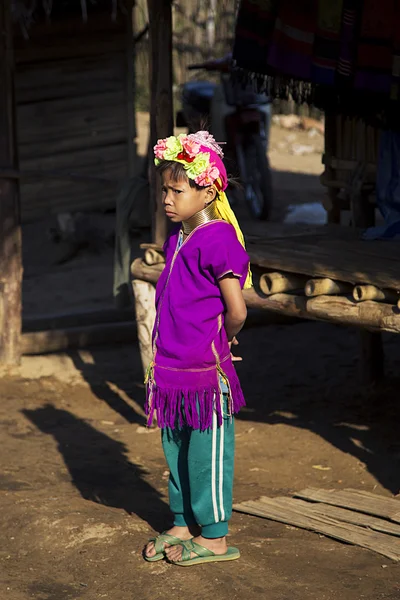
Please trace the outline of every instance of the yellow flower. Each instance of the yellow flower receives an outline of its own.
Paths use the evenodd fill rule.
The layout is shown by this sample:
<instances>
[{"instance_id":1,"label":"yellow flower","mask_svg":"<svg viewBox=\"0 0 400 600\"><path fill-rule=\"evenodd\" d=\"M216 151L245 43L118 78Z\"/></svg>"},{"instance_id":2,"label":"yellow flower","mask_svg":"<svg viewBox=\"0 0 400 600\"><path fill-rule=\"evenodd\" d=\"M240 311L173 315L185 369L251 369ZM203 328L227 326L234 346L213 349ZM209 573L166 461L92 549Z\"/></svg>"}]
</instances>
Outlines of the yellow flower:
<instances>
[{"instance_id":1,"label":"yellow flower","mask_svg":"<svg viewBox=\"0 0 400 600\"><path fill-rule=\"evenodd\" d=\"M164 155L164 160L174 160L178 154L182 151L182 147L181 140L175 136L171 136L166 139L166 149Z\"/></svg>"},{"instance_id":2,"label":"yellow flower","mask_svg":"<svg viewBox=\"0 0 400 600\"><path fill-rule=\"evenodd\" d=\"M207 169L209 165L209 153L199 153L186 169L186 172L189 178L194 179Z\"/></svg>"}]
</instances>

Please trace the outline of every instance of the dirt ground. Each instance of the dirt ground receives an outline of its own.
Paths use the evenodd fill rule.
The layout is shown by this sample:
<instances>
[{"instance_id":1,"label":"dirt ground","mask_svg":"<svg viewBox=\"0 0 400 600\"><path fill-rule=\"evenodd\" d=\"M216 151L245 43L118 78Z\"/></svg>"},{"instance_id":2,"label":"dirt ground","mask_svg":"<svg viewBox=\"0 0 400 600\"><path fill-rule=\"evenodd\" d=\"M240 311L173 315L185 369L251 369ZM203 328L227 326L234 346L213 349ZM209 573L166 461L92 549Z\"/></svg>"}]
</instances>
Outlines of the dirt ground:
<instances>
[{"instance_id":1,"label":"dirt ground","mask_svg":"<svg viewBox=\"0 0 400 600\"><path fill-rule=\"evenodd\" d=\"M400 600L399 566L383 556L283 524L235 513L232 518L230 542L240 548L243 557L235 563L181 569L165 563L149 564L142 559L142 547L147 538L168 526L167 473L157 430L145 429L142 408L144 394L138 347L134 344L107 346L40 357L25 357L19 369L1 378L0 529L0 600L93 600L103 598L118 600L177 598L265 600ZM289 495L308 486L341 489L352 487L393 497L400 489L399 405L398 400L400 347L394 335L385 337L388 376L385 383L373 389L362 389L358 377L358 339L356 331L323 324L305 323L293 325L276 325L247 329L240 335L240 348L244 361L238 368L248 404L236 421L237 456L234 501L239 502L265 495ZM24 227L25 259L24 316L112 305L112 246L106 244L97 253L86 251L62 267L51 265L51 241L42 233L48 222ZM288 204L320 200L323 193L319 183L320 155L294 156L288 152L287 132L274 128L271 149L277 207L275 218L280 219ZM103 216L104 229L111 226L113 215ZM296 133L302 143L309 143L306 133Z\"/></svg>"}]
</instances>

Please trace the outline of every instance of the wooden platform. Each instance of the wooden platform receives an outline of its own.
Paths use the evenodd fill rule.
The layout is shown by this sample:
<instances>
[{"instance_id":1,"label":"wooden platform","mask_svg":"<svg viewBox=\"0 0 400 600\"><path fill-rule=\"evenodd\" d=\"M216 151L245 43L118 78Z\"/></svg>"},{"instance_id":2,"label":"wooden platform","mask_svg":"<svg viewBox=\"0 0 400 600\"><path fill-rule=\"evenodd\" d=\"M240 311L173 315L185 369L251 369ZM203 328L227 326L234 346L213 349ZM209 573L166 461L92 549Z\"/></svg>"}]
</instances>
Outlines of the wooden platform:
<instances>
[{"instance_id":1,"label":"wooden platform","mask_svg":"<svg viewBox=\"0 0 400 600\"><path fill-rule=\"evenodd\" d=\"M262 497L256 500L250 500L233 506L234 510L240 512L292 525L322 534L335 539L371 550L391 559L396 562L400 562L400 499L387 498L361 490L323 490L307 489L295 494L295 498L279 497L274 498Z\"/></svg>"},{"instance_id":2,"label":"wooden platform","mask_svg":"<svg viewBox=\"0 0 400 600\"><path fill-rule=\"evenodd\" d=\"M251 223L245 230L248 250L252 263L268 270L274 270L307 275L311 277L326 277L354 284L372 284L378 287L400 290L400 243L392 241L363 241L359 233L349 228L337 226L312 226Z\"/></svg>"}]
</instances>

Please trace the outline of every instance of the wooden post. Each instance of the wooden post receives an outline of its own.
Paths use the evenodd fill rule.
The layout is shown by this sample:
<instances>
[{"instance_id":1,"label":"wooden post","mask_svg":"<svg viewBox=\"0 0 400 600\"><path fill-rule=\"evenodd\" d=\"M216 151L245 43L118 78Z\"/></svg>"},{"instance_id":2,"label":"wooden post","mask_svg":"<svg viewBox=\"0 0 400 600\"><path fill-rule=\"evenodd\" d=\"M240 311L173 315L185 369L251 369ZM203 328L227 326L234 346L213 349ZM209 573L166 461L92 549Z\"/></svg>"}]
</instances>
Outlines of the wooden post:
<instances>
[{"instance_id":1,"label":"wooden post","mask_svg":"<svg viewBox=\"0 0 400 600\"><path fill-rule=\"evenodd\" d=\"M158 139L166 137L173 134L173 100L172 87L173 83L172 70L172 5L171 0L147 0L149 19L150 51L150 93L151 97L150 114L150 133L149 164L150 196L153 208L152 237L155 244L162 247L165 241L167 233L167 219L162 205L161 186L159 179L156 174L153 162L152 148ZM154 285L138 279L133 279L133 285L138 335L141 357L144 370L146 370L152 358L152 332L155 319L155 292Z\"/></svg>"},{"instance_id":2,"label":"wooden post","mask_svg":"<svg viewBox=\"0 0 400 600\"><path fill-rule=\"evenodd\" d=\"M127 88L126 92L127 110L128 136L127 142L128 144L128 167L127 174L129 178L134 176L136 165L136 140L135 105L135 58L134 29L134 25L133 21L134 15L134 0L127 0L127 12L126 35L126 70L127 75L126 82Z\"/></svg>"},{"instance_id":3,"label":"wooden post","mask_svg":"<svg viewBox=\"0 0 400 600\"><path fill-rule=\"evenodd\" d=\"M379 382L384 378L384 353L382 336L380 332L371 332L363 329L360 333L360 372L362 381L366 384L369 385ZM363 180L365 175L365 165L360 163L354 173L350 198L351 211L353 227L358 228L366 228L375 225L375 212L369 203L368 195L362 189Z\"/></svg>"},{"instance_id":4,"label":"wooden post","mask_svg":"<svg viewBox=\"0 0 400 600\"><path fill-rule=\"evenodd\" d=\"M336 137L337 121L336 115L327 113L325 117L325 159L326 157L325 172L326 177L329 182L335 180L335 173L330 163L333 156L337 156L337 141ZM341 218L340 202L338 198L339 189L331 187L328 187L327 193L329 200L327 212L327 220L329 224L340 224Z\"/></svg>"},{"instance_id":5,"label":"wooden post","mask_svg":"<svg viewBox=\"0 0 400 600\"><path fill-rule=\"evenodd\" d=\"M18 178L0 178L0 312L0 363L11 365L18 364L20 360L21 348L21 295L22 273L20 216ZM3 0L0 4L0 169L18 170L15 112L14 81L14 63L11 12L11 0Z\"/></svg>"},{"instance_id":6,"label":"wooden post","mask_svg":"<svg viewBox=\"0 0 400 600\"><path fill-rule=\"evenodd\" d=\"M172 5L171 0L147 0L149 19L150 49L150 92L151 96L150 115L150 147L152 148L158 139L173 135L173 98L172 89L173 85L172 68ZM167 233L167 219L164 212L161 200L161 184L156 175L151 154L150 167L150 197L154 208L153 221L153 242L162 246L165 241Z\"/></svg>"}]
</instances>

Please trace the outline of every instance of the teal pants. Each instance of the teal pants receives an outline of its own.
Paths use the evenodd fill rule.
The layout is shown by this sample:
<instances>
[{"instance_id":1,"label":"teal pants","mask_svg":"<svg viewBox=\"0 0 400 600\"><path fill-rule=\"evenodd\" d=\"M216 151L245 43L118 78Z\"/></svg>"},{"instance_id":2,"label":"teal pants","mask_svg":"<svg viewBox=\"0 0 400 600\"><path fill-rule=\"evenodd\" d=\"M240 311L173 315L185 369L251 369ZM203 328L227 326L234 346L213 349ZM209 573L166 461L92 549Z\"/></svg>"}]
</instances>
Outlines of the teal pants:
<instances>
[{"instance_id":1,"label":"teal pants","mask_svg":"<svg viewBox=\"0 0 400 600\"><path fill-rule=\"evenodd\" d=\"M170 470L169 485L169 503L174 516L174 526L188 526L197 524L202 527L202 535L207 538L216 538L225 536L228 532L228 524L232 511L232 495L234 468L234 418L227 415L227 394L221 394L221 400L224 405L224 415L223 424L218 428L215 413L213 428L205 431L194 430L185 426L172 429L166 428L161 430L163 450Z\"/></svg>"}]
</instances>

